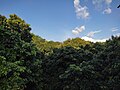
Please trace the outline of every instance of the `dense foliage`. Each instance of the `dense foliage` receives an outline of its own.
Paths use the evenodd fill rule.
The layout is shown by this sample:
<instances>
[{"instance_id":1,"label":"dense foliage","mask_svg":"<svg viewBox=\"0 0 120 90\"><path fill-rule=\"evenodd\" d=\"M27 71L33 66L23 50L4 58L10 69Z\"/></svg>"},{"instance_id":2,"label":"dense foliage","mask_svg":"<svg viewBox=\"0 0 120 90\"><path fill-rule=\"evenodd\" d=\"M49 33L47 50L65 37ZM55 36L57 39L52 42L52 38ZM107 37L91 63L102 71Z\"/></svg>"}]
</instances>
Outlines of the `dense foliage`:
<instances>
[{"instance_id":1,"label":"dense foliage","mask_svg":"<svg viewBox=\"0 0 120 90\"><path fill-rule=\"evenodd\" d=\"M33 35L32 40L35 45L36 43L36 47L42 52L46 54L52 53L54 48L59 48L67 46L69 46L73 47L77 49L80 47L78 46L84 46L90 44L88 45L92 44L92 43L88 41L84 41L84 40L80 38L76 38L70 39L70 38L63 42L60 42L48 41L44 39L39 36L37 36L33 34L31 35Z\"/></svg>"},{"instance_id":2,"label":"dense foliage","mask_svg":"<svg viewBox=\"0 0 120 90\"><path fill-rule=\"evenodd\" d=\"M35 44L38 49L39 50L45 54L47 54L51 53L54 48L60 48L61 47L61 43L59 42L48 41L40 37L33 34L31 35L33 36L32 39L33 43Z\"/></svg>"},{"instance_id":3,"label":"dense foliage","mask_svg":"<svg viewBox=\"0 0 120 90\"><path fill-rule=\"evenodd\" d=\"M25 21L21 19L17 16L13 14L12 16L11 14L9 19L8 19L4 16L0 16L0 90L18 90L27 89L30 87L35 89L36 90L38 83L39 82L41 78L40 79L41 72L38 70L41 68L40 66L42 55L43 54L39 52L35 46L31 41L32 40L31 36L32 37L30 33L30 29L29 25L24 22Z\"/></svg>"},{"instance_id":4,"label":"dense foliage","mask_svg":"<svg viewBox=\"0 0 120 90\"><path fill-rule=\"evenodd\" d=\"M71 39L69 39L63 42L60 42L48 41L40 37L30 33L31 28L29 24L25 23L26 22L17 16L18 15L12 14L14 15L10 15L10 18L6 18L5 16L0 15L0 90L119 90L120 86L120 37L115 36L117 37L112 36L111 39L110 39L103 43L93 43L85 41L79 38Z\"/></svg>"},{"instance_id":5,"label":"dense foliage","mask_svg":"<svg viewBox=\"0 0 120 90\"><path fill-rule=\"evenodd\" d=\"M119 90L120 86L120 37L112 37L112 39L107 41L106 43L96 43L92 45L89 45L83 46L78 49L76 49L72 47L66 47L58 49L55 49L53 53L46 58L43 62L43 70L44 86L44 90L59 90L57 89L64 90Z\"/></svg>"}]
</instances>

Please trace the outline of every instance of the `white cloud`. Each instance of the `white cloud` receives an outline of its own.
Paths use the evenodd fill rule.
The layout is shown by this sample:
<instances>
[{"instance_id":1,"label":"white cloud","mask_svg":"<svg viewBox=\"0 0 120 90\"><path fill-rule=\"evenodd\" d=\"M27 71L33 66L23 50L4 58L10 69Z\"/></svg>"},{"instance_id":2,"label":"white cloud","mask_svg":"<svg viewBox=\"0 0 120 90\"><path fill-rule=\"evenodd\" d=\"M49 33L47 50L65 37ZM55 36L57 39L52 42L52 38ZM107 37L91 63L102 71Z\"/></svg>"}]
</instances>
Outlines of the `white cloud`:
<instances>
[{"instance_id":1,"label":"white cloud","mask_svg":"<svg viewBox=\"0 0 120 90\"><path fill-rule=\"evenodd\" d=\"M105 0L106 5L107 3L107 7L103 12L103 14L108 14L112 13L112 9L110 7L111 2L112 4L112 0Z\"/></svg>"},{"instance_id":2,"label":"white cloud","mask_svg":"<svg viewBox=\"0 0 120 90\"><path fill-rule=\"evenodd\" d=\"M87 37L93 37L95 33L96 34L102 32L100 30L98 31L92 31L87 34Z\"/></svg>"},{"instance_id":3,"label":"white cloud","mask_svg":"<svg viewBox=\"0 0 120 90\"><path fill-rule=\"evenodd\" d=\"M97 6L98 7L103 5L101 4L107 4L109 6L112 2L112 0L92 0L93 5Z\"/></svg>"},{"instance_id":4,"label":"white cloud","mask_svg":"<svg viewBox=\"0 0 120 90\"><path fill-rule=\"evenodd\" d=\"M116 27L114 27L114 29L113 27L111 31L114 32L118 31L119 29Z\"/></svg>"},{"instance_id":5,"label":"white cloud","mask_svg":"<svg viewBox=\"0 0 120 90\"><path fill-rule=\"evenodd\" d=\"M76 14L78 18L83 18L84 19L88 18L89 14L88 9L85 5L83 8L80 4L80 1L78 0L74 0L74 5Z\"/></svg>"},{"instance_id":6,"label":"white cloud","mask_svg":"<svg viewBox=\"0 0 120 90\"><path fill-rule=\"evenodd\" d=\"M72 33L76 35L80 33L79 32L75 30L72 30Z\"/></svg>"},{"instance_id":7,"label":"white cloud","mask_svg":"<svg viewBox=\"0 0 120 90\"><path fill-rule=\"evenodd\" d=\"M102 7L102 3L105 1L103 0L92 0L93 6L94 4L96 8L101 9Z\"/></svg>"},{"instance_id":8,"label":"white cloud","mask_svg":"<svg viewBox=\"0 0 120 90\"><path fill-rule=\"evenodd\" d=\"M113 11L109 8L106 8L103 12L103 14L109 14Z\"/></svg>"},{"instance_id":9,"label":"white cloud","mask_svg":"<svg viewBox=\"0 0 120 90\"><path fill-rule=\"evenodd\" d=\"M85 31L85 26L83 25L79 27L76 27L76 28L72 30L72 33L76 35L83 31L84 29Z\"/></svg>"},{"instance_id":10,"label":"white cloud","mask_svg":"<svg viewBox=\"0 0 120 90\"><path fill-rule=\"evenodd\" d=\"M85 36L81 38L84 39L86 41L90 41L95 43L96 42L106 42L104 41L108 40L108 38L102 39L95 39Z\"/></svg>"},{"instance_id":11,"label":"white cloud","mask_svg":"<svg viewBox=\"0 0 120 90\"><path fill-rule=\"evenodd\" d=\"M94 4L96 8L103 11L103 14L108 14L112 13L112 9L110 7L111 2L112 4L112 0L92 0L93 6ZM104 7L104 8L103 9L103 7Z\"/></svg>"},{"instance_id":12,"label":"white cloud","mask_svg":"<svg viewBox=\"0 0 120 90\"><path fill-rule=\"evenodd\" d=\"M112 3L112 0L105 0L106 4L108 4L108 5Z\"/></svg>"}]
</instances>

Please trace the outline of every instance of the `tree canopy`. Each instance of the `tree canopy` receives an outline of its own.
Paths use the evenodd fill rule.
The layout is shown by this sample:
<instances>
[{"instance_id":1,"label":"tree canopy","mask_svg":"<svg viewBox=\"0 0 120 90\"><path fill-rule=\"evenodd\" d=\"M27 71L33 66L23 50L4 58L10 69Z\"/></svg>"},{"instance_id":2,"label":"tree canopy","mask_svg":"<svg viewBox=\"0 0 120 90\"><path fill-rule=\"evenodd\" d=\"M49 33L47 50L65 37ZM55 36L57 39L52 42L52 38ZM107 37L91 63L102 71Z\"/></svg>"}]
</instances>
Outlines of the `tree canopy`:
<instances>
[{"instance_id":1,"label":"tree canopy","mask_svg":"<svg viewBox=\"0 0 120 90\"><path fill-rule=\"evenodd\" d=\"M119 90L120 86L120 37L116 36L112 36L111 39L110 39L103 43L98 42L96 43L85 41L79 38L69 39L63 42L60 42L48 41L39 36L36 35L30 32L31 28L29 24L28 24L23 20L21 18L14 14L12 14L8 19L4 16L0 15L0 90Z\"/></svg>"},{"instance_id":2,"label":"tree canopy","mask_svg":"<svg viewBox=\"0 0 120 90\"><path fill-rule=\"evenodd\" d=\"M24 23L26 22L20 18L16 15L12 14L14 15L10 15L10 18L7 19L6 17L1 15L0 18L0 89L3 90L21 90L27 88L32 87L33 84L36 89L37 82L41 79L39 78L39 80L37 77L41 77L39 76L40 74L41 76L39 69L38 71L38 67L40 69L41 58L43 58L42 55L43 54L39 51L37 49L34 44L33 44L31 40L32 40L32 36L30 32L30 28L28 24ZM39 73L39 75L37 74ZM36 80L36 78L38 79Z\"/></svg>"}]
</instances>

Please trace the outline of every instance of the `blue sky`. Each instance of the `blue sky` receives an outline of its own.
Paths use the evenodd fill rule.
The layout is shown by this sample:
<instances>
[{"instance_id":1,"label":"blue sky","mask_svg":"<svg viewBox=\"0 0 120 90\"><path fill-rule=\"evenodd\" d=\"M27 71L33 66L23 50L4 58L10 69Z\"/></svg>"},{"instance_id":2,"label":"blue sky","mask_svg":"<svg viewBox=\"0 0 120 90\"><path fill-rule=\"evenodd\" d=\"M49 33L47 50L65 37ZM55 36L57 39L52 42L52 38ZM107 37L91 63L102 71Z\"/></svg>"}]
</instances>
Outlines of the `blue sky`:
<instances>
[{"instance_id":1,"label":"blue sky","mask_svg":"<svg viewBox=\"0 0 120 90\"><path fill-rule=\"evenodd\" d=\"M10 13L11 14L16 14L23 19L28 23L31 25L33 33L42 37L48 40L59 41L63 41L67 39L68 38L72 38L79 37L83 39L92 41L94 42L99 41L103 41L111 37L111 35L120 35L120 8L118 8L116 7L120 4L120 0L0 0L0 14L4 15L8 17Z\"/></svg>"}]
</instances>

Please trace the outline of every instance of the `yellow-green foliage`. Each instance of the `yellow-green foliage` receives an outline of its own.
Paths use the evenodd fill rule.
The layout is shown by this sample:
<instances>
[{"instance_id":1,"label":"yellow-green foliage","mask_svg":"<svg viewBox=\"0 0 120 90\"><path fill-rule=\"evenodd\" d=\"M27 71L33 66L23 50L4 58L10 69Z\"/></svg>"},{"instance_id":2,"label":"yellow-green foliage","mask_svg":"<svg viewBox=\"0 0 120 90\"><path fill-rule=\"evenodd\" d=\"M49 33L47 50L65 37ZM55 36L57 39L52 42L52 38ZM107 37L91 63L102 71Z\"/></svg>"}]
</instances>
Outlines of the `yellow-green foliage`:
<instances>
[{"instance_id":1,"label":"yellow-green foliage","mask_svg":"<svg viewBox=\"0 0 120 90\"><path fill-rule=\"evenodd\" d=\"M80 38L69 39L63 42L60 42L48 41L44 39L39 36L32 34L33 35L32 39L33 43L37 46L38 49L46 53L50 52L54 49L57 48L66 47L64 46L69 46L74 48L79 49L80 46L83 46L92 44L93 43L84 40Z\"/></svg>"},{"instance_id":2,"label":"yellow-green foliage","mask_svg":"<svg viewBox=\"0 0 120 90\"><path fill-rule=\"evenodd\" d=\"M62 45L61 44L60 42L48 41L44 39L39 36L37 36L33 34L31 35L33 36L32 39L33 43L35 44L40 51L47 53L51 52L54 48L58 48Z\"/></svg>"},{"instance_id":3,"label":"yellow-green foliage","mask_svg":"<svg viewBox=\"0 0 120 90\"><path fill-rule=\"evenodd\" d=\"M75 48L79 48L80 46L84 46L88 44L89 44L90 46L91 42L86 41L80 38L72 38L74 39L69 39L63 42L63 46L70 46Z\"/></svg>"}]
</instances>

